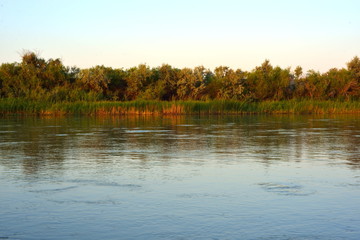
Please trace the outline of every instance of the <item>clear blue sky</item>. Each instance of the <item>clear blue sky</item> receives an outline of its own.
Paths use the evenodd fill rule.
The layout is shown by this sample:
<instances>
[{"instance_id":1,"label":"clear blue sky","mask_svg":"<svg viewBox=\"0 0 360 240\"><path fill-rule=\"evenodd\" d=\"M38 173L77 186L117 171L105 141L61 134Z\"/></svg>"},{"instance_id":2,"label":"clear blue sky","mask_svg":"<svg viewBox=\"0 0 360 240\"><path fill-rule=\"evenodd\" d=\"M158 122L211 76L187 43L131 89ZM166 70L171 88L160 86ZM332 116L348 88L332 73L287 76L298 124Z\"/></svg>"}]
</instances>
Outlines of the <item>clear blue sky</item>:
<instances>
[{"instance_id":1,"label":"clear blue sky","mask_svg":"<svg viewBox=\"0 0 360 240\"><path fill-rule=\"evenodd\" d=\"M332 67L342 67L356 55L360 56L360 0L321 1L313 0L291 1L279 0L265 1L197 0L155 0L151 1L139 0L119 1L103 0L99 1L81 0L0 0L0 63L19 61L21 50L38 50L43 58L61 58L65 65L75 65L82 68L100 65L115 67L130 67L145 63L153 67L166 63L178 68L202 65L212 69L216 66L224 65L245 70L250 70L259 65L267 58L274 65L293 68L299 65L306 70L310 69L325 71Z\"/></svg>"}]
</instances>

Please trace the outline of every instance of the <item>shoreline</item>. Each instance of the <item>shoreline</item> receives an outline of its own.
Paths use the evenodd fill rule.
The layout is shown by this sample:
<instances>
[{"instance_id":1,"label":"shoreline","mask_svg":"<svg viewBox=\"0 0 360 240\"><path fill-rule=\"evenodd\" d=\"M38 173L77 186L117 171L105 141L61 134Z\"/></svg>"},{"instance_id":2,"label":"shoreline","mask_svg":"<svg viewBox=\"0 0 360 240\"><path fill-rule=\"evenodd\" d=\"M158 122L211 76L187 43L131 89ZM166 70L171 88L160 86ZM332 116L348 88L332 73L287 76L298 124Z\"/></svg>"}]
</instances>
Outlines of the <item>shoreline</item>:
<instances>
[{"instance_id":1,"label":"shoreline","mask_svg":"<svg viewBox=\"0 0 360 240\"><path fill-rule=\"evenodd\" d=\"M36 101L30 101L22 99L0 99L0 115L40 115L44 116L49 115L57 116L70 115L161 115L248 115L271 114L291 114L296 115L319 114L355 114L360 113L360 101L335 101L329 100L325 101L311 100L266 101L258 102L251 102L230 100L224 101L143 101L139 100L135 101L102 101L88 102L84 101L70 102L60 102L56 103Z\"/></svg>"}]
</instances>

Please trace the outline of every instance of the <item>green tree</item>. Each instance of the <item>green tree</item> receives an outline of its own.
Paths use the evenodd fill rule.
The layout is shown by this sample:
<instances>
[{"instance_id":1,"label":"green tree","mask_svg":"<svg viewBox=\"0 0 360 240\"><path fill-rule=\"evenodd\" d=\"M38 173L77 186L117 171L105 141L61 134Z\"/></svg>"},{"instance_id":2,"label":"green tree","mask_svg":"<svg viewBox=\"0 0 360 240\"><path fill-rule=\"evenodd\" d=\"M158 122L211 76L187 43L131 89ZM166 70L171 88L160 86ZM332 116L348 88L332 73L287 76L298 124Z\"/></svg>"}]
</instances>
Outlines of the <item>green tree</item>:
<instances>
[{"instance_id":1,"label":"green tree","mask_svg":"<svg viewBox=\"0 0 360 240\"><path fill-rule=\"evenodd\" d=\"M300 79L303 73L302 67L301 66L297 66L294 71L295 78L296 80Z\"/></svg>"},{"instance_id":2,"label":"green tree","mask_svg":"<svg viewBox=\"0 0 360 240\"><path fill-rule=\"evenodd\" d=\"M25 52L22 57L22 63L6 64L1 65L0 74L2 77L2 85L1 96L26 98L27 99L33 99L51 101L55 99L62 100L67 99L59 96L65 96L67 91L70 87L71 81L74 81L74 74L76 74L75 68L68 68L63 65L60 59L50 59L47 61L41 58L34 52ZM57 93L62 92L60 95Z\"/></svg>"},{"instance_id":3,"label":"green tree","mask_svg":"<svg viewBox=\"0 0 360 240\"><path fill-rule=\"evenodd\" d=\"M354 79L352 74L353 73L345 69L340 69L333 68L323 75L323 78L327 80L325 81L328 83L325 94L327 95L323 96L328 99L339 98L344 100L344 99L348 100L352 97L356 97L359 96L359 91L360 89L359 82Z\"/></svg>"},{"instance_id":4,"label":"green tree","mask_svg":"<svg viewBox=\"0 0 360 240\"><path fill-rule=\"evenodd\" d=\"M215 75L214 73L215 82L217 82L217 87L218 89L216 98L218 99L222 99L226 100L231 99L240 99L243 97L244 89L243 83L245 79L245 73L243 72L239 69L235 71L225 66L221 66L216 68L215 69Z\"/></svg>"},{"instance_id":5,"label":"green tree","mask_svg":"<svg viewBox=\"0 0 360 240\"><path fill-rule=\"evenodd\" d=\"M106 95L109 99L116 100L125 100L125 95L127 86L126 77L126 73L127 72L122 69L117 69L107 68L107 75L110 81L108 84L108 90L106 94Z\"/></svg>"},{"instance_id":6,"label":"green tree","mask_svg":"<svg viewBox=\"0 0 360 240\"><path fill-rule=\"evenodd\" d=\"M162 96L159 96L161 100L172 100L176 99L177 83L178 82L177 73L181 70L174 68L167 64L163 64L159 69L158 67L158 77L157 84L161 90Z\"/></svg>"},{"instance_id":7,"label":"green tree","mask_svg":"<svg viewBox=\"0 0 360 240\"><path fill-rule=\"evenodd\" d=\"M307 97L311 99L321 99L325 96L325 92L330 82L323 78L321 74L320 73L313 70L309 70L306 77L303 82L304 86L304 95Z\"/></svg>"},{"instance_id":8,"label":"green tree","mask_svg":"<svg viewBox=\"0 0 360 240\"><path fill-rule=\"evenodd\" d=\"M249 74L246 82L247 92L247 97L258 101L265 100L280 100L289 98L290 94L291 76L290 69L282 69L279 67L274 67L270 64L269 60L265 60L261 66L257 67Z\"/></svg>"},{"instance_id":9,"label":"green tree","mask_svg":"<svg viewBox=\"0 0 360 240\"><path fill-rule=\"evenodd\" d=\"M358 82L360 82L360 61L359 57L355 56L351 61L347 63L348 70L352 73Z\"/></svg>"},{"instance_id":10,"label":"green tree","mask_svg":"<svg viewBox=\"0 0 360 240\"><path fill-rule=\"evenodd\" d=\"M152 82L152 76L153 74L150 68L144 64L140 64L138 67L134 67L127 70L126 78L125 79L127 86L125 97L126 100L134 100L145 91L147 86Z\"/></svg>"},{"instance_id":11,"label":"green tree","mask_svg":"<svg viewBox=\"0 0 360 240\"><path fill-rule=\"evenodd\" d=\"M210 72L210 71L206 69L202 66L198 66L193 69L188 68L184 68L179 71L177 78L178 78L177 85L177 93L178 99L185 100L199 100L203 98L205 93L206 85Z\"/></svg>"},{"instance_id":12,"label":"green tree","mask_svg":"<svg viewBox=\"0 0 360 240\"><path fill-rule=\"evenodd\" d=\"M97 92L103 93L108 87L110 80L107 75L106 72L106 68L103 66L95 66L95 67L88 69L84 69L80 71L78 79L78 82L84 90L91 90Z\"/></svg>"},{"instance_id":13,"label":"green tree","mask_svg":"<svg viewBox=\"0 0 360 240\"><path fill-rule=\"evenodd\" d=\"M21 70L21 67L16 63L3 63L0 68L1 90L0 95L1 97L10 98L14 98L25 97L25 92L27 91L27 87L26 87L21 79L20 80L19 74Z\"/></svg>"},{"instance_id":14,"label":"green tree","mask_svg":"<svg viewBox=\"0 0 360 240\"><path fill-rule=\"evenodd\" d=\"M25 97L31 99L39 99L45 94L45 90L42 87L43 83L41 78L43 73L46 69L46 61L33 52L25 52L22 57L22 63L20 64L21 70L19 73L21 83L21 87L25 87L27 89L24 89Z\"/></svg>"},{"instance_id":15,"label":"green tree","mask_svg":"<svg viewBox=\"0 0 360 240\"><path fill-rule=\"evenodd\" d=\"M45 64L45 68L42 69L38 75L41 80L42 89L43 88L48 90L58 86L63 86L67 83L69 75L69 69L65 67L62 63L60 59L49 59Z\"/></svg>"}]
</instances>

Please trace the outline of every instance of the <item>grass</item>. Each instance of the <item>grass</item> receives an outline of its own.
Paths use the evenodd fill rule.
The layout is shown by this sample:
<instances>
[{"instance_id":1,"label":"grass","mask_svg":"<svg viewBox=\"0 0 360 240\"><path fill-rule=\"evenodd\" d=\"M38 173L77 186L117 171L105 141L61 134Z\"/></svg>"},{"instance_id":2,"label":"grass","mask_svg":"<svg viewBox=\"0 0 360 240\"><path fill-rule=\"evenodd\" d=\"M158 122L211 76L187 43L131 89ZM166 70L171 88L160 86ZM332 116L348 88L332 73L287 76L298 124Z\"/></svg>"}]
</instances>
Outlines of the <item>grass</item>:
<instances>
[{"instance_id":1,"label":"grass","mask_svg":"<svg viewBox=\"0 0 360 240\"><path fill-rule=\"evenodd\" d=\"M0 99L0 114L5 115L9 114L40 115L188 115L192 114L201 115L221 115L244 114L328 114L351 113L360 113L360 101L322 101L300 100L278 101L249 102L228 100L224 101L174 101L170 102L164 101L129 101L125 102L109 101L88 102L84 101L72 102L63 102L55 103L36 101L30 101L22 99Z\"/></svg>"}]
</instances>

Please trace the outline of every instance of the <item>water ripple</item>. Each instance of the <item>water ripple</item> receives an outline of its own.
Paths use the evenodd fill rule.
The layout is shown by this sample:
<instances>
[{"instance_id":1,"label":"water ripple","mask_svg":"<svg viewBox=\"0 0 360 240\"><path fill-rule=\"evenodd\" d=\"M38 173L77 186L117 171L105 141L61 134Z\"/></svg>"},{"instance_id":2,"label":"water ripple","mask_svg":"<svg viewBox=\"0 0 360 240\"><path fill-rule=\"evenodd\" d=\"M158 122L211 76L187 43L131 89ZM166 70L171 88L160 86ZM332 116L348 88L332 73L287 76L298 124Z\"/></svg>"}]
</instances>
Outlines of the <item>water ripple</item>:
<instances>
[{"instance_id":1,"label":"water ripple","mask_svg":"<svg viewBox=\"0 0 360 240\"><path fill-rule=\"evenodd\" d=\"M128 183L122 183L122 184L115 182L105 182L93 180L81 179L77 179L75 180L71 180L68 182L82 184L87 184L97 186L114 187L130 188L134 189L135 188L141 188L142 186L143 185Z\"/></svg>"},{"instance_id":2,"label":"water ripple","mask_svg":"<svg viewBox=\"0 0 360 240\"><path fill-rule=\"evenodd\" d=\"M213 198L228 197L227 195L223 194L219 194L203 193L186 193L182 194L176 195L181 198L187 198L191 199L196 198Z\"/></svg>"},{"instance_id":3,"label":"water ripple","mask_svg":"<svg viewBox=\"0 0 360 240\"><path fill-rule=\"evenodd\" d=\"M35 190L31 190L28 192L39 193L49 193L60 192L68 190L77 188L77 186L70 186L68 187L59 188L49 189L45 189Z\"/></svg>"},{"instance_id":4,"label":"water ripple","mask_svg":"<svg viewBox=\"0 0 360 240\"><path fill-rule=\"evenodd\" d=\"M291 183L278 183L270 182L266 182L264 183L259 183L258 185L263 189L268 192L274 193L279 195L292 196L308 196L313 194L317 191L311 191L304 189L304 187L300 185Z\"/></svg>"},{"instance_id":5,"label":"water ripple","mask_svg":"<svg viewBox=\"0 0 360 240\"><path fill-rule=\"evenodd\" d=\"M78 204L95 205L118 205L122 204L122 202L115 200L58 200L50 199L47 201L53 202L59 204Z\"/></svg>"}]
</instances>

